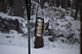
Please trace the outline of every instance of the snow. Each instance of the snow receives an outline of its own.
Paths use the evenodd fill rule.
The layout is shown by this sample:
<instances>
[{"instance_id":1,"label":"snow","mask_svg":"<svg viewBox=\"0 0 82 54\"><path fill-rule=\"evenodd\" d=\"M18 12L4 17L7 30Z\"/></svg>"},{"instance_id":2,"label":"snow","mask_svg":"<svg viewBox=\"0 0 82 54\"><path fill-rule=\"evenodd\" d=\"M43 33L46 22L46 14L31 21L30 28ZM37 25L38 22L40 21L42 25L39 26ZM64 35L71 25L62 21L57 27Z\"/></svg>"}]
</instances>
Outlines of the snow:
<instances>
[{"instance_id":1,"label":"snow","mask_svg":"<svg viewBox=\"0 0 82 54\"><path fill-rule=\"evenodd\" d=\"M27 42L28 40L27 39L22 37L22 34L14 33L7 34L6 32L6 34L0 33L0 45L5 45L14 46L18 46L23 47L27 46ZM8 37L10 38L7 38Z\"/></svg>"},{"instance_id":2,"label":"snow","mask_svg":"<svg viewBox=\"0 0 82 54\"><path fill-rule=\"evenodd\" d=\"M67 49L55 48L45 48L37 49L31 48L31 52L32 50L31 54L80 54L80 53L79 49ZM0 54L28 54L28 48L24 48L20 47L9 46L3 45L4 46L0 45Z\"/></svg>"},{"instance_id":3,"label":"snow","mask_svg":"<svg viewBox=\"0 0 82 54\"><path fill-rule=\"evenodd\" d=\"M0 54L27 54L27 50L24 48L19 47L7 46L0 46Z\"/></svg>"},{"instance_id":4,"label":"snow","mask_svg":"<svg viewBox=\"0 0 82 54\"><path fill-rule=\"evenodd\" d=\"M0 12L0 17L7 20L9 19L16 20L17 19L22 26L21 27L22 31L25 33L29 32L28 31L26 26L27 22L24 18L17 16L12 16L5 14L2 12Z\"/></svg>"},{"instance_id":5,"label":"snow","mask_svg":"<svg viewBox=\"0 0 82 54\"><path fill-rule=\"evenodd\" d=\"M12 32L9 34L5 33L7 34L0 33L0 54L28 54L28 38L27 37L23 37L22 34L18 34L18 33L14 31L12 34ZM47 39L51 36L45 36L43 37L44 39L44 47L43 48L35 49L34 46L34 37L31 37L31 50L32 52L30 53L35 54L55 54L53 53L58 54L70 54L68 53L73 54L79 54L80 52L79 44L77 45L71 45L65 44L59 41L55 42L51 42ZM10 36L10 38L6 38L6 36Z\"/></svg>"},{"instance_id":6,"label":"snow","mask_svg":"<svg viewBox=\"0 0 82 54\"><path fill-rule=\"evenodd\" d=\"M74 38L78 39L80 42L80 35L79 37L80 31L80 20L75 20L73 19L75 18L70 15L72 14L70 10L67 10L64 9L60 7L58 8L53 6L49 6L47 2L46 2L44 6L46 6L46 8L43 8L44 15L43 13L42 15L42 11L40 7L39 6L39 11L38 13L39 17L43 18L44 16L44 20L46 24L48 21L49 25L49 29L52 29L55 35L56 34L58 35L62 33L62 35L63 33L65 37L68 36L70 35L68 34L74 33ZM23 16L25 17L25 19L21 17L17 16L11 16L7 14L5 14L1 12L0 13L0 17L4 19L8 19L6 20L10 19L14 20L16 19L18 20L20 24L22 24L21 28L24 32L24 34L18 33L18 32L14 30L10 30L10 32L8 33L1 33L0 31L0 54L28 54L28 40L27 36L28 38L28 33L26 32L28 32L27 28L28 24L26 27L27 21L28 20L25 20L27 16ZM80 43L78 43L70 44L61 42L61 39L66 40L67 40L67 39L63 37L59 37L57 41L52 42L51 43L48 39L53 36L43 36L44 40L44 46L43 48L35 49L34 46L34 38L35 38L33 34L34 34L34 25L30 25L32 26L30 33L31 31L31 48L32 52L30 53L35 54L80 54ZM32 16L31 17L31 21L29 22L34 23L35 23L36 19L36 11L37 7L39 4L37 2L31 1L32 3L32 9L33 7L32 11L34 12ZM66 11L69 13L67 14L66 15ZM63 15L64 15L64 17L60 17ZM73 12L76 10L72 10Z\"/></svg>"}]
</instances>

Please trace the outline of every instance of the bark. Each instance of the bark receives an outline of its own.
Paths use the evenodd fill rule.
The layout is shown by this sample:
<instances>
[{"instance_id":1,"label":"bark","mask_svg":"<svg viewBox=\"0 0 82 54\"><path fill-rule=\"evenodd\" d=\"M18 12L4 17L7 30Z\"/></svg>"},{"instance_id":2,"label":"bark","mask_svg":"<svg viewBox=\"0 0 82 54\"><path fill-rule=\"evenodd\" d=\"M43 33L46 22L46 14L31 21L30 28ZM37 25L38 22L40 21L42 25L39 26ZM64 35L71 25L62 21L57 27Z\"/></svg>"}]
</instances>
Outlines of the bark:
<instances>
[{"instance_id":1,"label":"bark","mask_svg":"<svg viewBox=\"0 0 82 54\"><path fill-rule=\"evenodd\" d=\"M23 17L24 15L24 7L23 9L24 4L24 0L13 0L14 6L14 14L15 16L19 16Z\"/></svg>"},{"instance_id":2,"label":"bark","mask_svg":"<svg viewBox=\"0 0 82 54\"><path fill-rule=\"evenodd\" d=\"M7 12L7 2L6 4L5 0L0 0L0 11L3 12Z\"/></svg>"},{"instance_id":3,"label":"bark","mask_svg":"<svg viewBox=\"0 0 82 54\"><path fill-rule=\"evenodd\" d=\"M56 0L56 7L59 7L60 5L60 0Z\"/></svg>"},{"instance_id":4,"label":"bark","mask_svg":"<svg viewBox=\"0 0 82 54\"><path fill-rule=\"evenodd\" d=\"M81 29L80 38L80 50L81 54L82 54L82 38L81 40L82 36L82 0L80 0L80 20L81 24L79 25L81 25Z\"/></svg>"},{"instance_id":5,"label":"bark","mask_svg":"<svg viewBox=\"0 0 82 54\"><path fill-rule=\"evenodd\" d=\"M76 20L77 19L77 15L79 10L80 5L79 7L79 0L77 0L75 1L76 5L75 8L76 10L74 19Z\"/></svg>"}]
</instances>

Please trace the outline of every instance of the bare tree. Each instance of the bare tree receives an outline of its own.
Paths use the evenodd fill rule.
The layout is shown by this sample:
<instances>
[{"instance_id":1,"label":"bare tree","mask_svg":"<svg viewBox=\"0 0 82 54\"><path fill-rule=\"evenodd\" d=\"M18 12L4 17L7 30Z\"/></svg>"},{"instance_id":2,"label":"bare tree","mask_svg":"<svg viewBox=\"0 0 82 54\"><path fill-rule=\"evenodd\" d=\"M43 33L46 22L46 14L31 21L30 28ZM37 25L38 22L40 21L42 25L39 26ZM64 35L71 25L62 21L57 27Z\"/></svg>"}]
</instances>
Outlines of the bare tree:
<instances>
[{"instance_id":1,"label":"bare tree","mask_svg":"<svg viewBox=\"0 0 82 54\"><path fill-rule=\"evenodd\" d=\"M82 0L80 0L79 4L80 2L80 13L81 17L80 18L81 24L81 28L80 39L81 43L80 44L81 48L80 48L82 51L82 38L81 40L82 36L81 37L82 33ZM82 52L81 51L81 53L82 53Z\"/></svg>"},{"instance_id":2,"label":"bare tree","mask_svg":"<svg viewBox=\"0 0 82 54\"><path fill-rule=\"evenodd\" d=\"M79 7L79 0L75 0L75 5L76 3L75 8L76 10L74 19L76 20L77 19L77 15L79 10L80 5Z\"/></svg>"},{"instance_id":3,"label":"bare tree","mask_svg":"<svg viewBox=\"0 0 82 54\"><path fill-rule=\"evenodd\" d=\"M0 11L5 12L7 12L7 5L6 0L0 0Z\"/></svg>"},{"instance_id":4,"label":"bare tree","mask_svg":"<svg viewBox=\"0 0 82 54\"><path fill-rule=\"evenodd\" d=\"M24 0L13 0L14 7L13 5L14 10L14 14L15 16L19 16L23 17L24 15L24 7L23 9L24 4Z\"/></svg>"}]
</instances>

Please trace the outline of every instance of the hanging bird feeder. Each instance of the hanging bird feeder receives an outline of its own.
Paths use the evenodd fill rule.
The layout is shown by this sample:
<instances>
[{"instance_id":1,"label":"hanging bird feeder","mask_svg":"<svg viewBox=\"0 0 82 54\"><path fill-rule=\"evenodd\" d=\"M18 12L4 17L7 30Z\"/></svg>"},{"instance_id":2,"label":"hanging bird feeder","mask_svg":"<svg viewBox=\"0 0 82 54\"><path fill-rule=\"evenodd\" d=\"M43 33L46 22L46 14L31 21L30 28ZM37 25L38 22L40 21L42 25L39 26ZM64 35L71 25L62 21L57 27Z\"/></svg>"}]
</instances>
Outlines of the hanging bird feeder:
<instances>
[{"instance_id":1,"label":"hanging bird feeder","mask_svg":"<svg viewBox=\"0 0 82 54\"><path fill-rule=\"evenodd\" d=\"M44 19L43 19L39 17L37 17L35 25L35 36L38 37L42 37L44 26Z\"/></svg>"},{"instance_id":2,"label":"hanging bird feeder","mask_svg":"<svg viewBox=\"0 0 82 54\"><path fill-rule=\"evenodd\" d=\"M44 17L42 18L37 16L38 15L39 5L38 6L36 16L35 28L34 34L35 38L34 44L34 48L42 48L44 45L43 37L44 25ZM43 10L42 13L43 15ZM40 2L40 1L39 0L39 2Z\"/></svg>"},{"instance_id":3,"label":"hanging bird feeder","mask_svg":"<svg viewBox=\"0 0 82 54\"><path fill-rule=\"evenodd\" d=\"M35 31L34 35L35 35L34 48L42 48L44 45L43 36L44 24L44 19L43 19L39 17L37 17L35 25Z\"/></svg>"}]
</instances>

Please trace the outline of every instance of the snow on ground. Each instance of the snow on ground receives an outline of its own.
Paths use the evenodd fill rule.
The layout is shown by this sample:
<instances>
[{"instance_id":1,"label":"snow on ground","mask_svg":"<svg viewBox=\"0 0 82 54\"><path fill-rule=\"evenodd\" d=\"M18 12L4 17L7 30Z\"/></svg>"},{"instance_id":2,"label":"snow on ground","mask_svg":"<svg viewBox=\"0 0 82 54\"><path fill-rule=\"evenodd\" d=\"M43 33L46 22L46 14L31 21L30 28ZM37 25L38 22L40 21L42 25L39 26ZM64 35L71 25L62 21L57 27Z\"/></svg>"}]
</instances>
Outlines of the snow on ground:
<instances>
[{"instance_id":1,"label":"snow on ground","mask_svg":"<svg viewBox=\"0 0 82 54\"><path fill-rule=\"evenodd\" d=\"M28 54L28 39L26 37L22 37L21 34L15 34L17 33L13 34L4 34L0 33L0 54ZM59 41L55 42L51 42L48 40L49 36L45 37L47 36L44 36L44 47L42 48L37 49L33 48L33 43L34 45L33 41L34 43L34 38L31 38L31 50L32 52L30 53L35 54L79 54L80 52L79 44L77 45L70 45L62 43ZM11 36L11 38L6 38L6 36Z\"/></svg>"},{"instance_id":2,"label":"snow on ground","mask_svg":"<svg viewBox=\"0 0 82 54\"><path fill-rule=\"evenodd\" d=\"M71 48L73 49L68 49L56 48L45 48L37 49L31 48L31 52L32 50L31 54L80 54L80 53L79 49L75 49ZM28 54L28 49L26 48L19 47L7 46L3 45L5 46L0 45L0 54Z\"/></svg>"},{"instance_id":3,"label":"snow on ground","mask_svg":"<svg viewBox=\"0 0 82 54\"><path fill-rule=\"evenodd\" d=\"M28 45L27 44L28 40L26 38L20 37L23 35L21 34L14 33L6 34L0 33L0 45L8 45L12 46L10 45L15 46L20 46L24 47ZM8 39L8 37L9 37L9 38Z\"/></svg>"},{"instance_id":4,"label":"snow on ground","mask_svg":"<svg viewBox=\"0 0 82 54\"><path fill-rule=\"evenodd\" d=\"M28 54L28 40L27 36L24 36L23 38L22 34L18 34L18 33L14 31L13 33L8 33L10 34L6 33L8 34L4 34L0 32L0 54ZM31 46L32 54L79 54L80 52L79 44L71 45L63 43L62 43L59 41L51 42L47 39L51 36L44 36L44 47L39 49L35 49L33 48L34 42L34 37L31 38ZM8 38L9 35L10 38Z\"/></svg>"},{"instance_id":5,"label":"snow on ground","mask_svg":"<svg viewBox=\"0 0 82 54\"><path fill-rule=\"evenodd\" d=\"M28 40L27 36L24 36L23 38L22 34L17 34L15 33L11 34L13 33L9 34L6 34L0 33L0 45L5 45L14 46L23 47L27 47L28 45ZM45 46L43 47L48 48L54 48L52 47L56 48L54 47L61 48L71 48L71 47L75 48L79 48L79 44L76 44L72 45L74 44L71 45L63 43L59 40L60 41L51 42L47 39L51 36L45 36L43 37L44 39L44 44ZM31 37L31 46L33 49L34 45L34 37ZM9 38L8 39L8 37L9 37Z\"/></svg>"}]
</instances>

